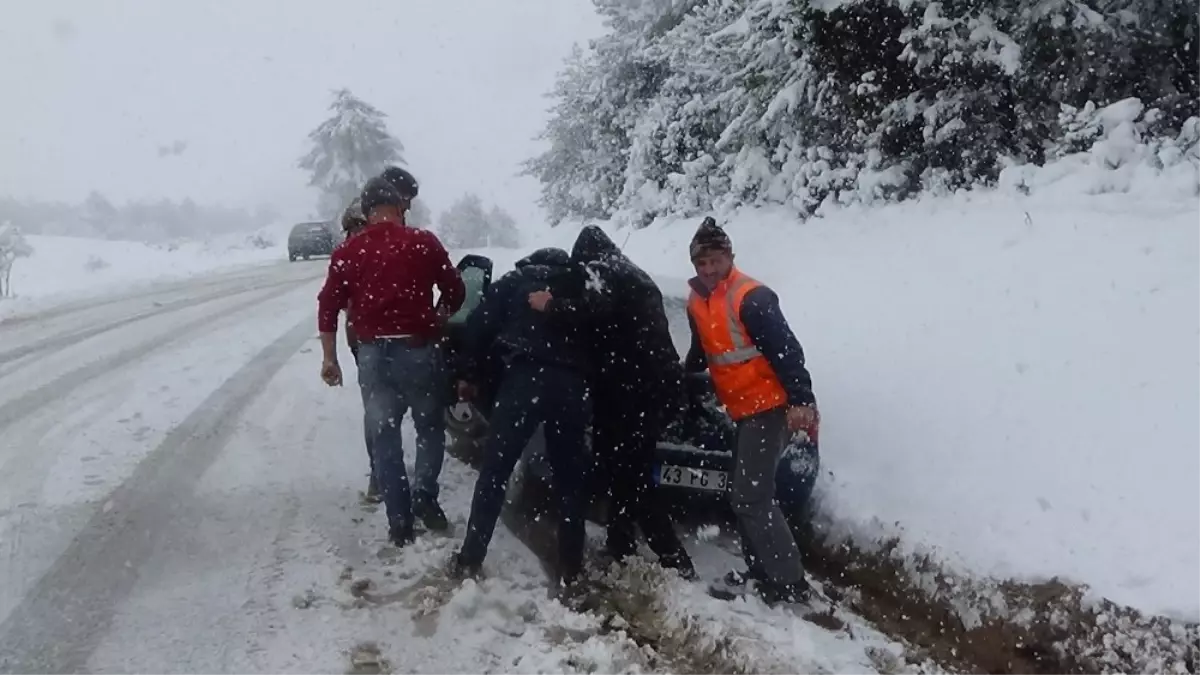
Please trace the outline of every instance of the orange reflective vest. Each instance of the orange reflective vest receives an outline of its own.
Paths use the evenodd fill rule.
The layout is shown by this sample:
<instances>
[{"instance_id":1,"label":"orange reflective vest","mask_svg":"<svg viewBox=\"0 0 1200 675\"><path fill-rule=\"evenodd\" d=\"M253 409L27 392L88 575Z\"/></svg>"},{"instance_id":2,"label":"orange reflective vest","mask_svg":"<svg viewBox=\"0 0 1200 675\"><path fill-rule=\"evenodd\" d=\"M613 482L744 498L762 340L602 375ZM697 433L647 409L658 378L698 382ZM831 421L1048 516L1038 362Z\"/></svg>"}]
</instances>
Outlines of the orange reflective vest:
<instances>
[{"instance_id":1,"label":"orange reflective vest","mask_svg":"<svg viewBox=\"0 0 1200 675\"><path fill-rule=\"evenodd\" d=\"M688 311L695 325L707 362L717 396L734 421L784 405L787 400L786 392L768 361L756 347L740 317L741 306L747 293L763 285L734 268L729 277L719 283L706 298L692 290L688 303Z\"/></svg>"}]
</instances>

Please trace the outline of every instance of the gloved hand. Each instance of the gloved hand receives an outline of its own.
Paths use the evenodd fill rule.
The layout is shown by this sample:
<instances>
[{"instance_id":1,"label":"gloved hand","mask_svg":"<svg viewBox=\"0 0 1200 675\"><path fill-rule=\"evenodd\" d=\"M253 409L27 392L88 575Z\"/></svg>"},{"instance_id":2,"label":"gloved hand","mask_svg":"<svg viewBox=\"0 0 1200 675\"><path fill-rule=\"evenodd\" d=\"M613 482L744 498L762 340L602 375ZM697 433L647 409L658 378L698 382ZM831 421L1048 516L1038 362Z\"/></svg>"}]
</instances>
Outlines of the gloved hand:
<instances>
[{"instance_id":1,"label":"gloved hand","mask_svg":"<svg viewBox=\"0 0 1200 675\"><path fill-rule=\"evenodd\" d=\"M787 411L787 423L789 431L794 434L804 432L811 440L816 441L819 429L820 415L815 405L790 406Z\"/></svg>"}]
</instances>

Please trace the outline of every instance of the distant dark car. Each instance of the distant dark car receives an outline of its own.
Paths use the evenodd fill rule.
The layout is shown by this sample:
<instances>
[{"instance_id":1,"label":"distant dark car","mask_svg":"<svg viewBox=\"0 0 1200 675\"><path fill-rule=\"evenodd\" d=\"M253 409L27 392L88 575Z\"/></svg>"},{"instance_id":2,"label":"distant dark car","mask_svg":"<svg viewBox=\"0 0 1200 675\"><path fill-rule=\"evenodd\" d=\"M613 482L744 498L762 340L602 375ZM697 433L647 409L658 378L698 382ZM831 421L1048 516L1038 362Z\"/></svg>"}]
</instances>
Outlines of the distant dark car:
<instances>
[{"instance_id":1,"label":"distant dark car","mask_svg":"<svg viewBox=\"0 0 1200 675\"><path fill-rule=\"evenodd\" d=\"M736 427L716 399L710 376L706 373L688 374L685 382L689 403L687 412L666 429L656 448L654 479L655 487L668 496L667 502L678 512L687 512L705 507L727 508L727 497L732 481ZM777 471L777 500L793 528L806 527L809 519L809 503L819 468L818 438L810 437L789 447ZM501 367L498 359L493 359L484 369L490 374L472 403L454 403L445 414L454 454L471 462L479 460L488 431L487 416L493 405ZM492 278L492 261L484 256L467 255L457 264L468 290L468 299L448 324L447 355L452 367L466 319L478 305ZM544 441L540 429L525 452L523 473L517 478L527 485L550 486L551 466L544 454ZM606 508L605 500L601 497L593 499L592 519L603 521ZM683 299L670 297L664 299L669 311L685 312ZM592 485L593 495L597 494L598 485Z\"/></svg>"},{"instance_id":2,"label":"distant dark car","mask_svg":"<svg viewBox=\"0 0 1200 675\"><path fill-rule=\"evenodd\" d=\"M341 242L334 225L329 222L306 222L297 224L291 230L288 240L288 252L290 261L294 261L300 258L307 260L313 256L322 256L331 255L335 247Z\"/></svg>"}]
</instances>

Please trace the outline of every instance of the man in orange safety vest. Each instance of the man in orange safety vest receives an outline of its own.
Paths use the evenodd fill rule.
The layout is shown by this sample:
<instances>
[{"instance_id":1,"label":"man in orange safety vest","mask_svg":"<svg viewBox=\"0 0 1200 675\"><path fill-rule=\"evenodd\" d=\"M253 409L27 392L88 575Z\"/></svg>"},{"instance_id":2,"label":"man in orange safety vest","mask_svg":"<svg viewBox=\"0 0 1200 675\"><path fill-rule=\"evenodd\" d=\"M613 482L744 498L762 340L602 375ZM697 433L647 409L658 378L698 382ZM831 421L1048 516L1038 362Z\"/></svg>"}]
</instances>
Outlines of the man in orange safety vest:
<instances>
[{"instance_id":1,"label":"man in orange safety vest","mask_svg":"<svg viewBox=\"0 0 1200 675\"><path fill-rule=\"evenodd\" d=\"M790 439L801 430L815 435L819 415L802 349L780 308L778 298L771 289L736 269L730 237L710 217L704 220L690 244L690 256L698 275L689 282L688 316L693 339L686 362L688 371L709 370L717 397L737 426L736 457L730 495L731 505L737 517L747 572L731 572L710 586L711 595L729 599L745 592L753 581L753 589L767 604L804 601L809 589L796 543L775 497L777 467Z\"/></svg>"}]
</instances>

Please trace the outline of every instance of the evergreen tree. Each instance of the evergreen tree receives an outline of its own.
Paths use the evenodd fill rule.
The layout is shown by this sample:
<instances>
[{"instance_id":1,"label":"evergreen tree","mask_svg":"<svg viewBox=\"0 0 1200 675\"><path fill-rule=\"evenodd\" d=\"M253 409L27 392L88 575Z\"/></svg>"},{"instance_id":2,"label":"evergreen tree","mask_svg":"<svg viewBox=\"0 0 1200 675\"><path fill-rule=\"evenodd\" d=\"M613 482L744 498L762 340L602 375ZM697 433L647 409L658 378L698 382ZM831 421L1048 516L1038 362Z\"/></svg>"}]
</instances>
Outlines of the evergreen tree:
<instances>
[{"instance_id":1,"label":"evergreen tree","mask_svg":"<svg viewBox=\"0 0 1200 675\"><path fill-rule=\"evenodd\" d=\"M82 219L89 229L93 236L105 237L114 233L118 228L118 215L116 207L105 197L100 193L93 191L88 194L83 205Z\"/></svg>"},{"instance_id":2,"label":"evergreen tree","mask_svg":"<svg viewBox=\"0 0 1200 675\"><path fill-rule=\"evenodd\" d=\"M498 206L493 206L487 213L485 218L488 235L488 246L513 249L520 247L521 243L519 232L514 218Z\"/></svg>"},{"instance_id":3,"label":"evergreen tree","mask_svg":"<svg viewBox=\"0 0 1200 675\"><path fill-rule=\"evenodd\" d=\"M329 108L333 114L308 135L313 148L299 160L299 167L311 173L309 185L319 189L318 214L324 218L335 218L354 198L368 179L380 173L389 164L404 164L402 144L390 135L386 126L384 113L355 97L347 88L334 91L334 99Z\"/></svg>"},{"instance_id":4,"label":"evergreen tree","mask_svg":"<svg viewBox=\"0 0 1200 675\"><path fill-rule=\"evenodd\" d=\"M433 219L432 212L422 199L419 197L412 201L409 211L405 215L405 221L407 225L422 229L429 229L433 224Z\"/></svg>"},{"instance_id":5,"label":"evergreen tree","mask_svg":"<svg viewBox=\"0 0 1200 675\"><path fill-rule=\"evenodd\" d=\"M472 193L467 193L454 202L450 208L440 216L438 233L445 246L449 248L477 248L489 246L489 235L486 217L482 201L478 196Z\"/></svg>"},{"instance_id":6,"label":"evergreen tree","mask_svg":"<svg viewBox=\"0 0 1200 675\"><path fill-rule=\"evenodd\" d=\"M614 125L614 106L607 102L598 83L602 74L599 64L576 47L557 79L552 95L558 99L545 129L538 135L537 140L547 141L550 145L544 153L525 162L522 173L537 178L542 184L542 195L539 203L547 210L551 224L555 225L570 216L602 217L611 212L621 191L624 163L622 148L626 142L620 129Z\"/></svg>"},{"instance_id":7,"label":"evergreen tree","mask_svg":"<svg viewBox=\"0 0 1200 675\"><path fill-rule=\"evenodd\" d=\"M11 270L18 258L31 256L34 251L18 227L6 222L0 225L0 298L12 297L11 278Z\"/></svg>"},{"instance_id":8,"label":"evergreen tree","mask_svg":"<svg viewBox=\"0 0 1200 675\"><path fill-rule=\"evenodd\" d=\"M481 198L473 193L466 193L439 217L438 235L448 248L516 248L520 246L520 235L514 218L500 207L494 205L486 209Z\"/></svg>"},{"instance_id":9,"label":"evergreen tree","mask_svg":"<svg viewBox=\"0 0 1200 675\"><path fill-rule=\"evenodd\" d=\"M552 225L571 215L597 219L613 212L624 196L629 168L629 149L634 131L668 71L660 59L646 48L680 20L695 0L593 0L610 32L592 43L587 53L578 47L572 51L551 95L556 100L549 123L537 139L550 142L549 150L526 163L524 173L538 178L543 184L542 206L546 208Z\"/></svg>"},{"instance_id":10,"label":"evergreen tree","mask_svg":"<svg viewBox=\"0 0 1200 675\"><path fill-rule=\"evenodd\" d=\"M594 0L609 32L571 56L553 93L557 102L543 135L551 147L526 166L542 182L543 202L555 223L569 217L604 218L643 224L663 214L689 214L776 202L808 215L827 205L903 198L923 189L950 189L993 183L1005 164L1036 163L1082 149L1108 133L1093 116L1127 115L1126 100L1137 99L1144 108L1121 133L1189 162L1200 106L1200 20L1190 0L856 0L849 2L787 0Z\"/></svg>"}]
</instances>

